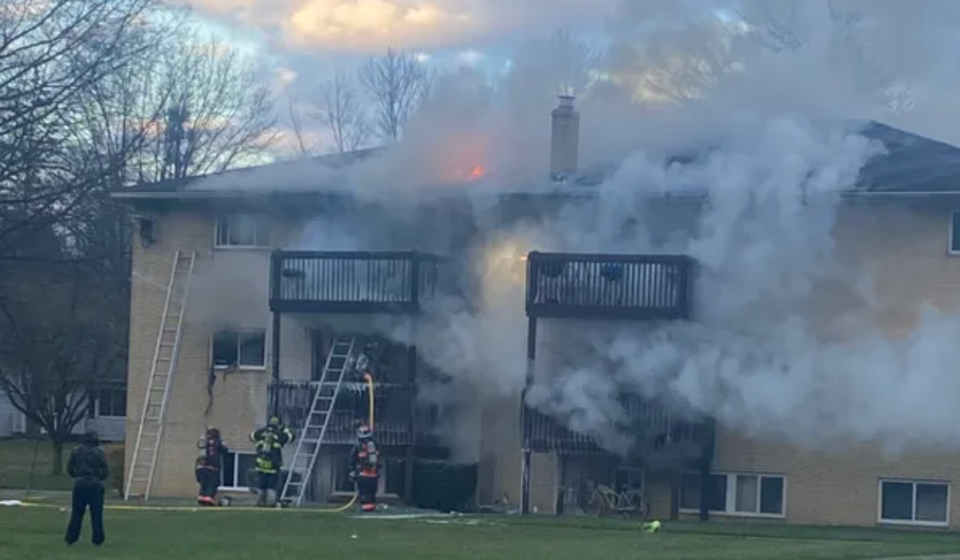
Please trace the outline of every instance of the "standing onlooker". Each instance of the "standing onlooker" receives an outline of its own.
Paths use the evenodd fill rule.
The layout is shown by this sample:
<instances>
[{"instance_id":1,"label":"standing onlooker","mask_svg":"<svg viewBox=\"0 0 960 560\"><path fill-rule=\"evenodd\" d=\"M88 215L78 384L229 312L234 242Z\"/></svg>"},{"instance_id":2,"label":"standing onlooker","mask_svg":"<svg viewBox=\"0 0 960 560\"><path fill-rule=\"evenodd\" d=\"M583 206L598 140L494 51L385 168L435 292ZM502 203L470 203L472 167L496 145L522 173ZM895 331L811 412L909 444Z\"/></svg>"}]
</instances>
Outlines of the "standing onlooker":
<instances>
[{"instance_id":1,"label":"standing onlooker","mask_svg":"<svg viewBox=\"0 0 960 560\"><path fill-rule=\"evenodd\" d=\"M84 435L80 446L76 447L70 454L67 471L74 480L71 515L65 539L69 546L78 541L86 508L89 507L92 530L92 543L97 546L102 545L105 540L103 517L105 490L103 484L110 474L105 452L99 446L99 437L96 431L88 430Z\"/></svg>"}]
</instances>

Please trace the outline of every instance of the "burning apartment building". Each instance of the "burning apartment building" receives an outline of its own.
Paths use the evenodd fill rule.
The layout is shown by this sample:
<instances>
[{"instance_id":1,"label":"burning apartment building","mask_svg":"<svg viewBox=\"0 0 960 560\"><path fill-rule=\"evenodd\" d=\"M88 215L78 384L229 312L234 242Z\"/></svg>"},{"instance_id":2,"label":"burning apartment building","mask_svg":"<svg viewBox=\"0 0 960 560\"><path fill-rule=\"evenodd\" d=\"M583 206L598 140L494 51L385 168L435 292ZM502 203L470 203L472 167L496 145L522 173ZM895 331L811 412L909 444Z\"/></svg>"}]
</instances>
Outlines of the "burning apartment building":
<instances>
[{"instance_id":1,"label":"burning apartment building","mask_svg":"<svg viewBox=\"0 0 960 560\"><path fill-rule=\"evenodd\" d=\"M910 440L903 424L884 423L852 356L878 356L876 332L908 340L924 303L952 310L959 201L952 175L960 150L873 122L821 128L782 121L761 124L751 145L702 149L657 159L640 155L611 167L583 169L579 162L579 116L571 97L562 97L552 116L550 167L536 183L505 189L484 187L492 171L480 161L418 199L409 189L377 198L333 184L338 174L374 163L388 151L374 150L130 188L114 196L135 210L139 243L134 247L126 459L128 495L187 496L194 492L195 440L207 425L217 426L233 450L223 471L222 491L246 492L253 457L247 434L275 413L301 433L319 405L329 421L307 438L316 444L287 449L290 476L302 484L294 502L324 502L353 494L346 461L357 424L371 412L366 385L341 365L362 355L373 363L375 431L387 457L379 493L417 504L419 463L443 462L477 467L469 502L543 513L574 513L583 509L579 490L587 480L644 493L655 516L747 516L800 522L950 524L951 486L960 454L937 454L947 428L918 435L923 454L890 453ZM872 271L871 299L856 291L838 268ZM909 175L903 162L943 168L942 174ZM851 328L869 307L870 337L861 339ZM839 377L848 367L852 382L819 377L832 368ZM878 401L900 410L889 392Z\"/></svg>"}]
</instances>

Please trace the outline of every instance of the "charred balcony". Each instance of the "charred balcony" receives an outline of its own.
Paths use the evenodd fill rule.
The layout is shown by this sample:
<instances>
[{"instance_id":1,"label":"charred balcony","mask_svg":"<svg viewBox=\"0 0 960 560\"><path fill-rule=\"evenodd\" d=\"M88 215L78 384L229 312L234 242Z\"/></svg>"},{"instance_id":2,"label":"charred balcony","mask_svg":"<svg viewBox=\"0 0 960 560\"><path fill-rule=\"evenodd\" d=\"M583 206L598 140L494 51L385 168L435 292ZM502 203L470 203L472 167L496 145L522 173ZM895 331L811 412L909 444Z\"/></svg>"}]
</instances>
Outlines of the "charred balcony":
<instances>
[{"instance_id":1,"label":"charred balcony","mask_svg":"<svg viewBox=\"0 0 960 560\"><path fill-rule=\"evenodd\" d=\"M272 311L300 313L415 314L420 312L422 303L437 296L442 258L437 256L413 251L395 252L349 252L291 251L279 250L273 252L271 264L270 304Z\"/></svg>"},{"instance_id":2,"label":"charred balcony","mask_svg":"<svg viewBox=\"0 0 960 560\"><path fill-rule=\"evenodd\" d=\"M630 456L651 468L667 469L694 465L712 452L715 434L713 423L707 419L692 420L678 416L660 403L632 396L622 398L621 403L625 411L626 421L619 425L610 424L609 432L627 435L632 445L628 452ZM522 435L524 448L536 452L553 452L570 455L603 455L609 453L589 434L573 430L565 426L562 420L524 405L522 412Z\"/></svg>"},{"instance_id":3,"label":"charred balcony","mask_svg":"<svg viewBox=\"0 0 960 560\"><path fill-rule=\"evenodd\" d=\"M377 383L374 390L375 420L374 428L378 444L388 446L432 445L434 441L431 435L435 416L432 410L416 405L416 386L408 383L400 384ZM324 438L324 444L351 445L356 442L356 431L359 425L367 423L369 410L369 395L363 382L344 382L337 396L328 428ZM320 381L271 381L268 390L272 401L277 403L277 409L287 425L296 430L302 429Z\"/></svg>"},{"instance_id":4,"label":"charred balcony","mask_svg":"<svg viewBox=\"0 0 960 560\"><path fill-rule=\"evenodd\" d=\"M692 289L695 272L695 261L690 257L682 255L630 255L551 253L531 252L527 259L527 279L526 312L530 318L568 318L626 320L682 320L690 318L692 311Z\"/></svg>"}]
</instances>

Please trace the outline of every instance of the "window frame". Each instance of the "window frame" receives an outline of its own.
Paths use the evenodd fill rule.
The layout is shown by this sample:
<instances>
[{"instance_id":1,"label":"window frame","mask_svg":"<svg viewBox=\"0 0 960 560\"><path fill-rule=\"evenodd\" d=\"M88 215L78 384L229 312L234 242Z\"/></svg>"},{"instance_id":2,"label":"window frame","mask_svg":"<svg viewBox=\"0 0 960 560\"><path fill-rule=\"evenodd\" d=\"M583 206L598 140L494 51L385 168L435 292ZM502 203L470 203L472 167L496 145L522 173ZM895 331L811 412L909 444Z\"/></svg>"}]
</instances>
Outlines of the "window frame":
<instances>
[{"instance_id":1,"label":"window frame","mask_svg":"<svg viewBox=\"0 0 960 560\"><path fill-rule=\"evenodd\" d=\"M725 471L709 473L712 475L725 477L726 491L724 510L710 510L710 514L731 517L741 517L767 519L785 519L788 506L788 479L787 475L764 472L742 472ZM740 476L756 477L757 481L757 495L756 512L746 512L736 511L737 481ZM762 482L764 478L771 479L778 479L782 481L782 489L781 494L782 506L780 514L759 512L762 501ZM699 509L681 508L678 511L683 514L699 514ZM692 472L686 472L680 476L695 476L700 477L700 473ZM681 484L681 494L679 498L682 504L682 481Z\"/></svg>"},{"instance_id":2,"label":"window frame","mask_svg":"<svg viewBox=\"0 0 960 560\"><path fill-rule=\"evenodd\" d=\"M210 361L215 370L220 371L230 369L232 365L219 365L215 363L214 351L216 337L220 334L231 334L235 335L236 359L235 366L237 370L252 371L266 371L269 355L267 329L223 329L213 331L210 336L209 348L210 354ZM240 339L242 335L250 335L253 334L259 334L263 340L262 364L258 365L245 365L240 362L241 350Z\"/></svg>"},{"instance_id":3,"label":"window frame","mask_svg":"<svg viewBox=\"0 0 960 560\"><path fill-rule=\"evenodd\" d=\"M949 223L947 245L947 256L960 256L960 247L954 247L954 239L958 220L960 220L960 210L954 210L949 213Z\"/></svg>"},{"instance_id":4,"label":"window frame","mask_svg":"<svg viewBox=\"0 0 960 560\"><path fill-rule=\"evenodd\" d=\"M270 250L270 229L263 224L262 219L257 219L257 215L241 212L235 212L231 213L219 213L214 216L214 236L213 245L215 250ZM254 234L255 244L251 245L235 245L227 243L222 245L221 241L221 232L225 231L225 238L229 240L229 222L231 219L235 220L238 218L252 218L256 226L256 230Z\"/></svg>"},{"instance_id":5,"label":"window frame","mask_svg":"<svg viewBox=\"0 0 960 560\"><path fill-rule=\"evenodd\" d=\"M112 387L98 390L94 402L94 409L93 418L96 419L102 418L109 419L114 419L126 418L126 413L128 398L127 387ZM102 411L102 405L104 393L113 393L122 394L123 400L124 415L105 415ZM118 395L110 395L114 397Z\"/></svg>"},{"instance_id":6,"label":"window frame","mask_svg":"<svg viewBox=\"0 0 960 560\"><path fill-rule=\"evenodd\" d=\"M877 524L882 525L891 525L925 527L949 527L951 514L951 486L949 482L938 480L890 478L879 478L877 489ZM889 519L883 519L883 488L885 483L904 484L911 485L912 494L911 499L911 520ZM941 522L937 521L925 521L916 519L917 511L917 485L941 486L946 488L945 507L945 520Z\"/></svg>"},{"instance_id":7,"label":"window frame","mask_svg":"<svg viewBox=\"0 0 960 560\"><path fill-rule=\"evenodd\" d=\"M223 478L225 469L221 468L220 473L220 485L218 485L218 491L243 492L248 492L252 489L245 484L246 480L238 473L237 465L240 464L236 457L243 456L249 456L255 459L256 453L252 451L231 449L226 455L231 455L234 457L233 478L233 483L236 484L245 483L240 485L232 486L227 486L223 484L225 482Z\"/></svg>"}]
</instances>

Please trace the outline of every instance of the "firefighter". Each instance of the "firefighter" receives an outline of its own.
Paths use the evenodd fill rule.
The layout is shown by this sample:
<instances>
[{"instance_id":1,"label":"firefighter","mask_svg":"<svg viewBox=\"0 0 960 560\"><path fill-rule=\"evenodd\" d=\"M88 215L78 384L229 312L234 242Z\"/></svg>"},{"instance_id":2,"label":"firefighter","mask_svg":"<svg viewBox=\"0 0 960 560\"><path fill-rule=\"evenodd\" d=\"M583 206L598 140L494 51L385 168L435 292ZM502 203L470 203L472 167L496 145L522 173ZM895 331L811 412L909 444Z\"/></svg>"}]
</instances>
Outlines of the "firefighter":
<instances>
[{"instance_id":1,"label":"firefighter","mask_svg":"<svg viewBox=\"0 0 960 560\"><path fill-rule=\"evenodd\" d=\"M222 456L230 451L223 442L219 430L214 427L208 427L203 437L199 439L197 446L202 451L197 459L195 469L196 479L199 486L197 501L201 506L217 506L216 495L220 482L220 475L222 464Z\"/></svg>"},{"instance_id":2,"label":"firefighter","mask_svg":"<svg viewBox=\"0 0 960 560\"><path fill-rule=\"evenodd\" d=\"M364 425L359 427L357 434L357 442L351 454L351 477L355 482L361 505L361 512L372 512L376 510L376 496L379 474L379 453L371 429Z\"/></svg>"},{"instance_id":3,"label":"firefighter","mask_svg":"<svg viewBox=\"0 0 960 560\"><path fill-rule=\"evenodd\" d=\"M282 464L282 450L285 445L293 441L295 436L291 430L284 425L279 417L273 416L266 427L258 429L251 433L250 438L256 445L256 470L258 478L258 507L272 507L276 502L276 496Z\"/></svg>"},{"instance_id":4,"label":"firefighter","mask_svg":"<svg viewBox=\"0 0 960 560\"><path fill-rule=\"evenodd\" d=\"M105 452L99 445L99 437L96 431L88 430L84 435L80 446L72 450L68 461L67 472L74 480L70 518L65 540L68 545L72 545L78 541L85 512L89 506L92 531L92 543L97 546L103 545L105 538L103 519L105 490L103 485L109 475L109 468Z\"/></svg>"}]
</instances>

